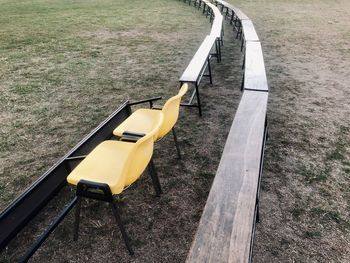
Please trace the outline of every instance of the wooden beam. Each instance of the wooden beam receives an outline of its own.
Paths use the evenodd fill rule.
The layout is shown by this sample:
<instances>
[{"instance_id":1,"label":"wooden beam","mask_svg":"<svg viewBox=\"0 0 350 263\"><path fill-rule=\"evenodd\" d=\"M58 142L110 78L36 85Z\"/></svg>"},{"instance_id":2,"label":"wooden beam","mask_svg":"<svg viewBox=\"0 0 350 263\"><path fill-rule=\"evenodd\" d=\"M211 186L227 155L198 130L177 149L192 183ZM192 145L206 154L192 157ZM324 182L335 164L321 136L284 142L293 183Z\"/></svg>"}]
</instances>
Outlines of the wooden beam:
<instances>
[{"instance_id":1,"label":"wooden beam","mask_svg":"<svg viewBox=\"0 0 350 263\"><path fill-rule=\"evenodd\" d=\"M266 111L268 96L268 92L244 91L241 101L238 108L226 142L222 157L199 224L196 235L187 258L187 263L200 262L248 262L249 258L255 211L256 199L264 134Z\"/></svg>"},{"instance_id":2,"label":"wooden beam","mask_svg":"<svg viewBox=\"0 0 350 263\"><path fill-rule=\"evenodd\" d=\"M183 83L188 82L196 83L202 71L206 69L204 67L206 64L206 62L211 50L214 45L216 38L215 36L209 36L208 34L204 40L195 54L187 67L180 78L179 81Z\"/></svg>"},{"instance_id":3,"label":"wooden beam","mask_svg":"<svg viewBox=\"0 0 350 263\"><path fill-rule=\"evenodd\" d=\"M243 32L243 36L245 41L259 41L259 38L256 32L253 24L251 20L244 20L240 23L242 23Z\"/></svg>"},{"instance_id":4,"label":"wooden beam","mask_svg":"<svg viewBox=\"0 0 350 263\"><path fill-rule=\"evenodd\" d=\"M244 90L251 90L268 91L268 87L266 75L264 62L262 50L260 42L253 42L247 41L245 47L245 63L244 68L245 66L244 79Z\"/></svg>"}]
</instances>

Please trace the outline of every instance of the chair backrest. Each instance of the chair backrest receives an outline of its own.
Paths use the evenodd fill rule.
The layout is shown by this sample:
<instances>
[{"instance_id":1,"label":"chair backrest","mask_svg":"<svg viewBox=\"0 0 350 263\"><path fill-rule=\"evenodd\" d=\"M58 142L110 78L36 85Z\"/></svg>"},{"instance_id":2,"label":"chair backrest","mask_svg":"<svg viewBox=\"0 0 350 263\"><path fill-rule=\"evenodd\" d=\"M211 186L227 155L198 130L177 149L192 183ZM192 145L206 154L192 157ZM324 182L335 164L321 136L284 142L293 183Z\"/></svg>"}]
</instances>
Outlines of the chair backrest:
<instances>
[{"instance_id":1,"label":"chair backrest","mask_svg":"<svg viewBox=\"0 0 350 263\"><path fill-rule=\"evenodd\" d=\"M162 109L162 111L164 115L164 120L158 134L158 139L162 138L163 137L172 129L176 122L178 118L181 99L187 91L188 89L188 84L184 83L186 84L183 84L178 93L178 94L168 99L164 105Z\"/></svg>"},{"instance_id":2,"label":"chair backrest","mask_svg":"<svg viewBox=\"0 0 350 263\"><path fill-rule=\"evenodd\" d=\"M164 119L163 114L160 114L158 118L154 120L153 130L152 130L143 137L138 140L135 144L135 148L133 150L132 154L130 154L129 158L126 163L126 174L124 182L124 187L128 186L137 180L141 175L146 168L152 157L154 144L154 135L157 134Z\"/></svg>"}]
</instances>

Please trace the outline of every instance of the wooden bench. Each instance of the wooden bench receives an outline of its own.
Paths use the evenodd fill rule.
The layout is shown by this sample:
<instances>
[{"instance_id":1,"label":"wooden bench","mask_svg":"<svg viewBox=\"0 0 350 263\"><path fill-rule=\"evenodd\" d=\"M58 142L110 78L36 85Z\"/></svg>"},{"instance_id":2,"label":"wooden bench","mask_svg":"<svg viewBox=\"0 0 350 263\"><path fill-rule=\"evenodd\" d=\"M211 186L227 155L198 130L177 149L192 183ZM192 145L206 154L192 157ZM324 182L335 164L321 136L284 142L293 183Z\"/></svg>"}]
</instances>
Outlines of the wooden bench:
<instances>
[{"instance_id":1,"label":"wooden bench","mask_svg":"<svg viewBox=\"0 0 350 263\"><path fill-rule=\"evenodd\" d=\"M260 42L247 41L245 46L244 67L244 74L242 82L242 89L247 90L263 91L268 92L268 87L266 75L264 62L262 50Z\"/></svg>"},{"instance_id":2,"label":"wooden bench","mask_svg":"<svg viewBox=\"0 0 350 263\"><path fill-rule=\"evenodd\" d=\"M221 47L223 44L223 17L220 11L219 11L217 7L212 4L208 3L207 5L210 7L211 11L211 19L212 25L210 34L211 36L215 36L216 38L215 47L216 51L217 52L212 54L213 57L217 57L217 62L221 62Z\"/></svg>"},{"instance_id":3,"label":"wooden bench","mask_svg":"<svg viewBox=\"0 0 350 263\"><path fill-rule=\"evenodd\" d=\"M258 201L259 187L263 161L263 153L266 136L266 110L268 98L268 92L244 91L227 139L217 172L204 209L194 240L187 258L187 263L216 262L249 262L255 231L255 224L258 213Z\"/></svg>"},{"instance_id":4,"label":"wooden bench","mask_svg":"<svg viewBox=\"0 0 350 263\"><path fill-rule=\"evenodd\" d=\"M230 21L230 25L231 23L233 25L233 29L237 31L236 38L243 36L242 35L242 21L247 20L249 20L249 18L244 12L223 0L215 0L214 3L221 6L221 11L225 14L225 18L229 17Z\"/></svg>"},{"instance_id":5,"label":"wooden bench","mask_svg":"<svg viewBox=\"0 0 350 263\"><path fill-rule=\"evenodd\" d=\"M253 24L251 20L244 20L241 22L242 26L243 35L241 45L241 52L243 49L244 45L246 41L251 41L255 42L259 41L259 38L256 32Z\"/></svg>"},{"instance_id":6,"label":"wooden bench","mask_svg":"<svg viewBox=\"0 0 350 263\"><path fill-rule=\"evenodd\" d=\"M223 0L214 0L214 4L221 6L221 11L233 26L233 30L237 31L236 38L241 37L241 50L245 47L243 64L244 74L241 87L243 94L232 125L219 166L190 251L187 258L187 263L198 262L250 262L255 232L255 224L259 219L259 193L263 162L265 144L267 137L267 125L266 116L268 96L268 90L264 62L260 43L252 22L242 11ZM203 0L204 5L203 12L213 20L211 35L219 36L214 27L216 17L215 8L207 1Z\"/></svg>"},{"instance_id":7,"label":"wooden bench","mask_svg":"<svg viewBox=\"0 0 350 263\"><path fill-rule=\"evenodd\" d=\"M198 107L199 115L202 116L202 113L199 92L199 85L203 76L209 77L211 85L212 83L212 76L211 71L210 60L211 56L210 56L212 48L216 40L216 36L206 36L206 37L192 59L180 78L179 81L181 86L184 83L192 83L195 87L191 96L188 103L180 105L184 106L193 107ZM197 104L192 104L195 95L197 99ZM207 67L208 69L208 74L205 74Z\"/></svg>"}]
</instances>

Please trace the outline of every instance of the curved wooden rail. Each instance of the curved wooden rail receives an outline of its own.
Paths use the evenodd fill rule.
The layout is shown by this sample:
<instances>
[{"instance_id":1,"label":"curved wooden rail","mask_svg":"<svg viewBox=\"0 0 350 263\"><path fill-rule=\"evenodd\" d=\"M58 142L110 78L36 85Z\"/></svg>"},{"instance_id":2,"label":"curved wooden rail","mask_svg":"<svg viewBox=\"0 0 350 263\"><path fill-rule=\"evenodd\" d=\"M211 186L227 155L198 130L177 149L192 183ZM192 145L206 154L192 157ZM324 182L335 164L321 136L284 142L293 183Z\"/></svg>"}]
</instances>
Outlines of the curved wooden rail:
<instances>
[{"instance_id":1,"label":"curved wooden rail","mask_svg":"<svg viewBox=\"0 0 350 263\"><path fill-rule=\"evenodd\" d=\"M242 42L241 49L244 53L242 88L243 94L230 130L215 178L202 214L198 229L187 258L187 263L198 262L250 262L255 232L255 224L258 220L259 215L258 208L260 181L262 172L264 151L267 134L266 116L268 97L268 87L261 45L251 20L241 10L222 0L216 0L212 2L217 6L221 6L221 11L233 26ZM202 1L194 1L199 7Z\"/></svg>"}]
</instances>

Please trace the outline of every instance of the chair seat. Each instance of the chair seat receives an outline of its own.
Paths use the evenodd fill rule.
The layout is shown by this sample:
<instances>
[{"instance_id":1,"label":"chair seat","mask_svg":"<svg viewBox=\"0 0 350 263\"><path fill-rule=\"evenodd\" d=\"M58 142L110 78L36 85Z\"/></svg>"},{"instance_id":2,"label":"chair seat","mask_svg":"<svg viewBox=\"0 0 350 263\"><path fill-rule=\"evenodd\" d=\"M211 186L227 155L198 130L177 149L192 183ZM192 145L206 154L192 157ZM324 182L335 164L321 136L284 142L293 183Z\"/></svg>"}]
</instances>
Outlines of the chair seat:
<instances>
[{"instance_id":1,"label":"chair seat","mask_svg":"<svg viewBox=\"0 0 350 263\"><path fill-rule=\"evenodd\" d=\"M108 184L111 190L112 194L118 194L122 192L125 186L125 176L127 171L124 171L127 166L125 163L135 148L135 144L121 141L116 141L108 140L110 141L105 141L100 144L90 153L86 157L70 174L67 178L68 183L76 186L81 179L95 182Z\"/></svg>"},{"instance_id":2,"label":"chair seat","mask_svg":"<svg viewBox=\"0 0 350 263\"><path fill-rule=\"evenodd\" d=\"M161 114L163 114L161 110L147 109L138 109L133 113L115 129L114 128L113 134L116 136L121 137L123 133L123 132L127 131L140 133L147 134L154 129L154 125L157 125L159 119ZM155 133L154 138L156 141L158 134L159 133Z\"/></svg>"}]
</instances>

